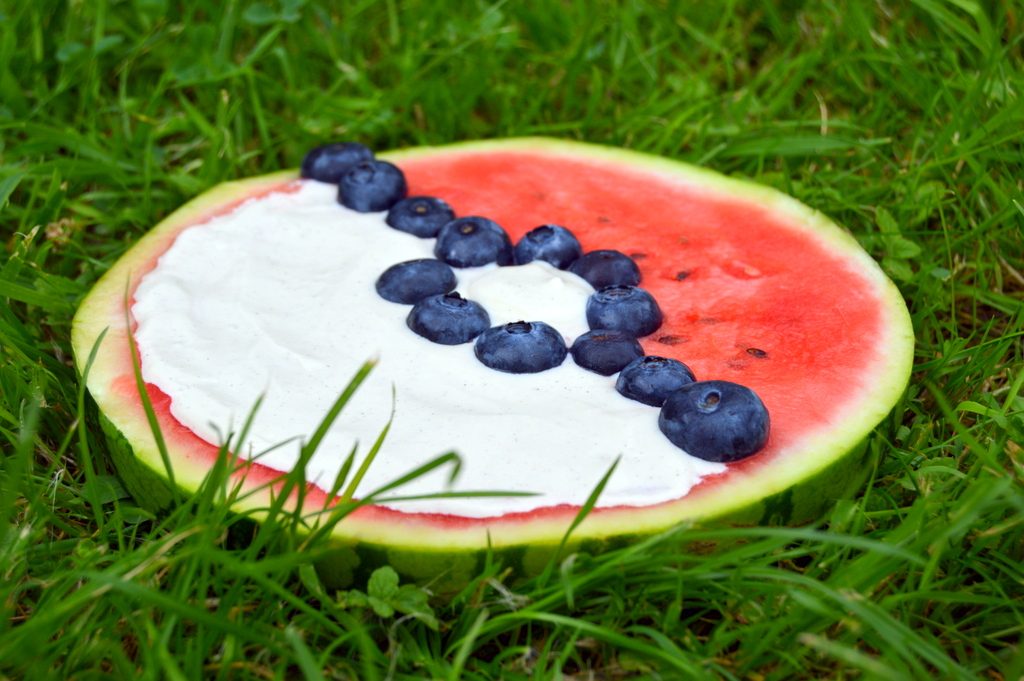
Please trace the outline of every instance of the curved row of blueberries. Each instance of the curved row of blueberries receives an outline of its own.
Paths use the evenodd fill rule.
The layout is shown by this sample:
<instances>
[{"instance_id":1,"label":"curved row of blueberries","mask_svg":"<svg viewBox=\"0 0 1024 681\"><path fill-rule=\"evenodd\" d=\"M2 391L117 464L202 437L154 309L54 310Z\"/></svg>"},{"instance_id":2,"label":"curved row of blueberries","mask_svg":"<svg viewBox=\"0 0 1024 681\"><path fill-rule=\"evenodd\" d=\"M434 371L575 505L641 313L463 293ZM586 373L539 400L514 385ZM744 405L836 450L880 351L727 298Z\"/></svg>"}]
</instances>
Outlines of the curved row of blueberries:
<instances>
[{"instance_id":1,"label":"curved row of blueberries","mask_svg":"<svg viewBox=\"0 0 1024 681\"><path fill-rule=\"evenodd\" d=\"M455 345L474 341L474 354L485 366L508 373L535 373L561 365L569 353L580 367L607 376L618 373L615 389L624 396L661 409L659 427L672 443L693 455L709 461L732 462L759 452L768 439L769 414L758 396L747 387L724 381L698 381L689 367L675 359L645 355L638 339L659 329L664 317L652 294L638 287L642 274L633 259L613 249L584 252L577 238L564 226L549 224L533 228L514 246L504 229L492 220L478 216L457 217L449 205L437 197L409 196L403 172L393 164L378 160L364 145L348 142L318 147L307 154L300 169L303 177L338 185L338 203L360 212L387 211L387 225L422 238L435 238L434 259L409 260L389 267L376 281L377 294L389 301L413 306L406 320L410 330L438 344ZM493 327L486 309L454 292L458 282L453 269L489 265L521 265L538 259L582 277L595 288L585 307L590 331L577 338L569 349L560 333L545 322L524 320Z\"/></svg>"}]
</instances>

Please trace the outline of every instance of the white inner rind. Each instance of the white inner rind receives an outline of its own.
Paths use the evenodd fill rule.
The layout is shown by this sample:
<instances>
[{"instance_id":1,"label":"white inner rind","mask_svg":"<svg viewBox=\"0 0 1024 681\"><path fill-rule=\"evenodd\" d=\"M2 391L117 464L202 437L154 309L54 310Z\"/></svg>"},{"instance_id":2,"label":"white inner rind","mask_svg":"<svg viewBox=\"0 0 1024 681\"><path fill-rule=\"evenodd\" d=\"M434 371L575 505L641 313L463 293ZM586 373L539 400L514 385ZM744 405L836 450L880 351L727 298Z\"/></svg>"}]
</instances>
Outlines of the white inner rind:
<instances>
[{"instance_id":1,"label":"white inner rind","mask_svg":"<svg viewBox=\"0 0 1024 681\"><path fill-rule=\"evenodd\" d=\"M333 186L307 181L300 190L248 201L230 213L183 231L136 290L133 313L144 378L170 395L173 416L203 439L217 445L242 424L261 395L264 399L242 453L278 470L290 470L297 462L301 442L310 435L362 362L377 357L380 363L341 414L307 467L307 478L328 489L351 448L358 443L360 459L390 419L393 387L395 418L383 448L357 492L363 496L442 453L455 450L464 462L454 486L447 485L447 471L438 471L402 487L400 495L499 490L536 493L530 497L439 498L387 503L402 510L485 517L563 504L581 505L618 456L623 459L602 494L599 506L647 506L683 497L702 477L725 469L689 456L669 443L657 427L658 410L617 395L613 378L583 371L569 359L560 367L535 375L510 375L486 368L473 357L472 344L443 347L419 337L404 325L410 307L387 302L376 294L373 283L382 271L396 262L431 256L433 243L387 227L382 213L358 214L336 204ZM521 267L456 270L461 293L486 305L494 324L520 320L549 322L570 339L586 330L584 307L590 286L573 276L542 264Z\"/></svg>"}]
</instances>

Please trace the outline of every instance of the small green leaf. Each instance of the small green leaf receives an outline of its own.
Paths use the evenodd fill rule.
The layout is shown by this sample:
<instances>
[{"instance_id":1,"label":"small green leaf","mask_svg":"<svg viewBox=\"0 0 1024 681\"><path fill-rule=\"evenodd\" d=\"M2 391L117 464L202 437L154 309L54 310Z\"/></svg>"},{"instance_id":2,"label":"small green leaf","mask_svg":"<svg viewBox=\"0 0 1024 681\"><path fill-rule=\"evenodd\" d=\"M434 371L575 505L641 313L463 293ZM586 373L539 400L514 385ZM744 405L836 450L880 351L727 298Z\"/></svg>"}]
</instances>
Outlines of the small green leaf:
<instances>
[{"instance_id":1,"label":"small green leaf","mask_svg":"<svg viewBox=\"0 0 1024 681\"><path fill-rule=\"evenodd\" d=\"M906 282L914 279L914 272L908 263L904 260L896 259L887 257L882 260L883 268L890 276L899 281Z\"/></svg>"},{"instance_id":2,"label":"small green leaf","mask_svg":"<svg viewBox=\"0 0 1024 681\"><path fill-rule=\"evenodd\" d=\"M424 589L412 584L401 585L397 594L392 600L392 604L397 611L413 616L423 622L433 630L437 630L439 625L432 609L428 603L429 595Z\"/></svg>"},{"instance_id":3,"label":"small green leaf","mask_svg":"<svg viewBox=\"0 0 1024 681\"><path fill-rule=\"evenodd\" d=\"M309 564L304 564L298 567L298 574L300 581L310 594L321 600L324 600L325 594L321 581L313 565Z\"/></svg>"},{"instance_id":4,"label":"small green leaf","mask_svg":"<svg viewBox=\"0 0 1024 681\"><path fill-rule=\"evenodd\" d=\"M928 181L920 185L914 193L913 205L917 207L911 224L918 224L928 219L940 207L942 199L946 193L946 187L942 183L935 181Z\"/></svg>"},{"instance_id":5,"label":"small green leaf","mask_svg":"<svg viewBox=\"0 0 1024 681\"><path fill-rule=\"evenodd\" d=\"M883 234L892 234L896 235L900 234L899 226L891 214L886 208L880 206L876 208L876 223Z\"/></svg>"},{"instance_id":6,"label":"small green leaf","mask_svg":"<svg viewBox=\"0 0 1024 681\"><path fill-rule=\"evenodd\" d=\"M371 595L368 598L368 603L377 615L383 618L389 618L393 616L395 612L395 610L389 602L375 597Z\"/></svg>"},{"instance_id":7,"label":"small green leaf","mask_svg":"<svg viewBox=\"0 0 1024 681\"><path fill-rule=\"evenodd\" d=\"M254 25L265 25L273 23L279 20L279 15L267 4L258 2L249 6L243 14L243 20L248 23Z\"/></svg>"},{"instance_id":8,"label":"small green leaf","mask_svg":"<svg viewBox=\"0 0 1024 681\"><path fill-rule=\"evenodd\" d=\"M897 235L886 238L886 251L889 257L901 259L907 259L917 257L921 252L920 246L916 243L902 236Z\"/></svg>"},{"instance_id":9,"label":"small green leaf","mask_svg":"<svg viewBox=\"0 0 1024 681\"><path fill-rule=\"evenodd\" d=\"M4 207L9 198L23 178L28 174L22 171L14 173L0 181L0 210Z\"/></svg>"},{"instance_id":10,"label":"small green leaf","mask_svg":"<svg viewBox=\"0 0 1024 681\"><path fill-rule=\"evenodd\" d=\"M368 597L359 590L354 589L347 591L341 591L336 594L336 602L340 608L363 608L368 607L369 603Z\"/></svg>"},{"instance_id":11,"label":"small green leaf","mask_svg":"<svg viewBox=\"0 0 1024 681\"><path fill-rule=\"evenodd\" d=\"M124 488L116 477L112 476L99 476L89 479L84 485L84 489L87 495L95 495L95 500L102 505L106 505L116 500L131 498L129 494Z\"/></svg>"},{"instance_id":12,"label":"small green leaf","mask_svg":"<svg viewBox=\"0 0 1024 681\"><path fill-rule=\"evenodd\" d=\"M630 672L635 672L645 674L649 674L657 669L651 663L638 656L626 652L622 652L617 655L616 660L617 664L623 671Z\"/></svg>"},{"instance_id":13,"label":"small green leaf","mask_svg":"<svg viewBox=\"0 0 1024 681\"><path fill-rule=\"evenodd\" d=\"M1004 415L996 409L991 408L974 401L968 400L957 404L956 411L972 413L991 418L1002 428L1007 428L1007 421Z\"/></svg>"},{"instance_id":14,"label":"small green leaf","mask_svg":"<svg viewBox=\"0 0 1024 681\"><path fill-rule=\"evenodd\" d=\"M62 45L56 52L56 59L62 63L68 63L78 58L86 51L86 47L82 44L78 42L70 42Z\"/></svg>"},{"instance_id":15,"label":"small green leaf","mask_svg":"<svg viewBox=\"0 0 1024 681\"><path fill-rule=\"evenodd\" d=\"M301 19L301 11L307 0L282 0L281 5L281 11L280 16L281 20L290 23L295 23Z\"/></svg>"},{"instance_id":16,"label":"small green leaf","mask_svg":"<svg viewBox=\"0 0 1024 681\"><path fill-rule=\"evenodd\" d=\"M155 520L156 516L151 512L140 507L127 504L119 506L120 516L124 522L130 524L135 524L147 521Z\"/></svg>"},{"instance_id":17,"label":"small green leaf","mask_svg":"<svg viewBox=\"0 0 1024 681\"><path fill-rule=\"evenodd\" d=\"M162 15L166 13L168 8L167 0L135 0L135 5L137 10L142 13L150 15Z\"/></svg>"},{"instance_id":18,"label":"small green leaf","mask_svg":"<svg viewBox=\"0 0 1024 681\"><path fill-rule=\"evenodd\" d=\"M369 579L367 592L371 598L376 598L385 601L389 601L398 593L399 577L396 571L389 566L384 566L375 570Z\"/></svg>"},{"instance_id":19,"label":"small green leaf","mask_svg":"<svg viewBox=\"0 0 1024 681\"><path fill-rule=\"evenodd\" d=\"M101 54L112 49L120 44L124 41L124 36L115 34L103 37L95 43L93 50L95 55Z\"/></svg>"},{"instance_id":20,"label":"small green leaf","mask_svg":"<svg viewBox=\"0 0 1024 681\"><path fill-rule=\"evenodd\" d=\"M915 191L915 195L918 201L929 203L938 202L946 191L946 186L940 182L931 180L922 183Z\"/></svg>"}]
</instances>

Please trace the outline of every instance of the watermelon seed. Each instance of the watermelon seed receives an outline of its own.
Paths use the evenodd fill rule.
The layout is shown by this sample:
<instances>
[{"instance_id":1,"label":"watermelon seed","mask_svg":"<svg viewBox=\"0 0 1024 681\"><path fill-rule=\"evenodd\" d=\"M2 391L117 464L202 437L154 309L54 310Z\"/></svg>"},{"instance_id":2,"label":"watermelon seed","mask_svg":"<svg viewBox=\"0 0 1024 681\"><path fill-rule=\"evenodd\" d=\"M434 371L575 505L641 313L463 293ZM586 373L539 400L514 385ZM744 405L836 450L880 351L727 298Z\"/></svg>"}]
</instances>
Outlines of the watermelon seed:
<instances>
[{"instance_id":1,"label":"watermelon seed","mask_svg":"<svg viewBox=\"0 0 1024 681\"><path fill-rule=\"evenodd\" d=\"M678 281L682 281L690 276L691 272L687 270L682 270L676 273L675 278Z\"/></svg>"},{"instance_id":2,"label":"watermelon seed","mask_svg":"<svg viewBox=\"0 0 1024 681\"><path fill-rule=\"evenodd\" d=\"M635 260L643 260L648 257L646 253L640 252L629 253L630 257Z\"/></svg>"},{"instance_id":3,"label":"watermelon seed","mask_svg":"<svg viewBox=\"0 0 1024 681\"><path fill-rule=\"evenodd\" d=\"M657 338L656 342L667 345L676 345L685 343L689 341L689 337L678 335L664 335Z\"/></svg>"},{"instance_id":4,"label":"watermelon seed","mask_svg":"<svg viewBox=\"0 0 1024 681\"><path fill-rule=\"evenodd\" d=\"M612 221L611 219L605 216L598 216L597 221L597 222L602 223L611 223Z\"/></svg>"},{"instance_id":5,"label":"watermelon seed","mask_svg":"<svg viewBox=\"0 0 1024 681\"><path fill-rule=\"evenodd\" d=\"M756 358L763 359L768 357L768 353L761 349L754 347L750 347L746 349L746 353Z\"/></svg>"}]
</instances>

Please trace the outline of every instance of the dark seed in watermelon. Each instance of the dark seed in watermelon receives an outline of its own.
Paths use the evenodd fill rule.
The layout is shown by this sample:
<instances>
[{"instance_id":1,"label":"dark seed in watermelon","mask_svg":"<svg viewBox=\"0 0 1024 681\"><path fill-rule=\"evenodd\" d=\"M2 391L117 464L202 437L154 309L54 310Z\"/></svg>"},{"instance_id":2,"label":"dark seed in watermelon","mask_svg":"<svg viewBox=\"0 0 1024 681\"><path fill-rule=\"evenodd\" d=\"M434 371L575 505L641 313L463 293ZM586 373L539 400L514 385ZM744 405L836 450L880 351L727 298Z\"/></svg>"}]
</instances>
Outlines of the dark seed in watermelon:
<instances>
[{"instance_id":1,"label":"dark seed in watermelon","mask_svg":"<svg viewBox=\"0 0 1024 681\"><path fill-rule=\"evenodd\" d=\"M745 458L759 451L767 442L770 427L768 411L758 396L747 387L726 381L704 381L689 384L671 394L665 402L659 417L659 427L671 442L693 456L709 461L729 463Z\"/></svg>"}]
</instances>

